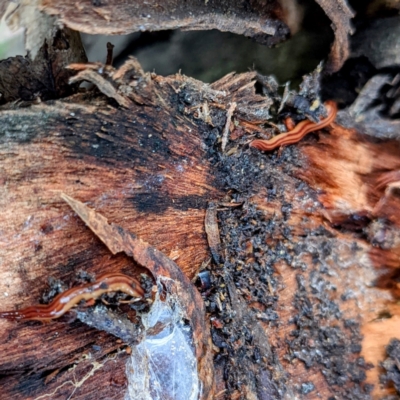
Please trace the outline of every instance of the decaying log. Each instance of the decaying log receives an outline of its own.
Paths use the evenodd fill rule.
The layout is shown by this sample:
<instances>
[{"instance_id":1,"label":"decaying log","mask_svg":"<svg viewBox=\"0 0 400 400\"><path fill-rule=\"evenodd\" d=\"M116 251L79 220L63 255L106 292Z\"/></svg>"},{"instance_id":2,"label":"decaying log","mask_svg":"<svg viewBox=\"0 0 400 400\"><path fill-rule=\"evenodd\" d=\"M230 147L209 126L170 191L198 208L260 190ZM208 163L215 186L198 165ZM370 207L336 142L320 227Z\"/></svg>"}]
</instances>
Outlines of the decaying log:
<instances>
[{"instance_id":1,"label":"decaying log","mask_svg":"<svg viewBox=\"0 0 400 400\"><path fill-rule=\"evenodd\" d=\"M70 102L38 105L25 109L2 111L4 133L2 137L2 212L1 261L6 275L13 271L11 276L3 281L2 292L8 301L3 304L5 308L13 308L16 301L20 305L37 302L47 285L47 279L50 275L69 284L74 280L79 269L89 272L132 270L132 260L121 255L113 257L73 214L60 198L61 192L83 199L96 200L89 203L115 223L119 223L155 245L176 262L190 278L209 255L203 229L204 209L208 200L221 196L204 155L199 127L187 117L173 111L179 100L173 86L168 82L155 85L170 93L156 106L137 106L134 102L129 110L120 109L100 96L89 106L76 98ZM71 325L72 335L47 336L47 326L33 323L24 326L31 332L26 334L15 325L14 334L2 336L3 346L11 348L13 340L18 344L2 361L2 374L12 370L13 375L4 377L2 384L4 392L15 398L26 398L54 392L51 396L62 398L73 391L76 384L74 397L94 398L99 396L99 389L103 398L119 398L124 390L125 361L118 357L110 363L107 355L122 347L114 338L96 333L82 334L82 325L76 322ZM94 367L109 370L100 380L108 383L103 392L96 378L90 385L76 383L86 374L92 362ZM16 149L24 149L23 162L18 168L15 164ZM20 386L28 370L32 370L29 379L37 383ZM51 326L52 335L65 325L57 321ZM64 385L60 384L59 373L68 375ZM18 207L18 213L7 207L12 204ZM69 238L75 243L72 247L63 240ZM157 100L159 89L154 88L153 95ZM33 193L35 206L28 199ZM55 380L43 380L47 376L54 376ZM25 126L25 134L21 136L21 126ZM86 160L91 160L91 167L87 168ZM79 347L70 351L75 342ZM16 191L20 193L18 201L15 197ZM67 255L62 248L70 248ZM30 338L24 345L24 337ZM149 121L152 114L154 125Z\"/></svg>"},{"instance_id":2,"label":"decaying log","mask_svg":"<svg viewBox=\"0 0 400 400\"><path fill-rule=\"evenodd\" d=\"M340 112L334 124L310 134L300 144L262 153L248 145L256 138L266 139L284 129L282 117L317 122L326 115L319 99L320 67L304 79L299 92L280 92L274 78L260 76L254 71L242 74L232 73L209 85L179 74L167 77L144 73L136 60L130 59L121 68L86 62L78 36L70 28L92 33L128 33L136 30L183 29L219 29L244 34L263 43L274 44L288 36L289 2L255 1L245 7L242 2L138 2L136 6L123 2L86 2L42 0L37 3L47 24L57 24L42 45L32 45L30 56L0 61L0 89L3 104L0 109L0 311L19 309L52 299L59 292L106 273L122 273L136 278L158 295L143 309L108 302L108 298L79 305L67 315L49 323L0 320L0 397L10 399L95 399L150 398L153 394L138 392L131 378L142 366L133 362L148 331L159 332L164 323L145 328L145 319L158 304L169 303L169 296L174 296L175 317L192 341L189 347L196 359L202 399L379 399L400 393L399 346L400 310L396 302L400 295L400 228L399 213L400 161L397 122L382 116L374 101L386 86L399 84L388 72L372 77L353 106ZM347 57L352 13L345 1L318 1L334 24L335 37L329 68L338 69ZM93 88L77 91L81 81L92 83ZM15 85L9 75L10 69L21 78ZM388 116L396 116L398 108L394 100ZM168 371L169 361L164 361L163 370Z\"/></svg>"},{"instance_id":3,"label":"decaying log","mask_svg":"<svg viewBox=\"0 0 400 400\"><path fill-rule=\"evenodd\" d=\"M386 190L396 184L400 161L397 142L380 142L336 124L305 139L300 145L265 154L247 146L257 133L266 135L270 107L276 99L255 93L256 73L230 75L210 86L178 74L167 78L143 73L133 59L116 71L109 67L101 75L90 65L81 68L92 71L83 76L96 84L99 90L80 93L65 99L22 108L2 106L0 154L2 164L0 282L3 309L13 309L37 303L48 287L47 281L50 276L72 286L80 270L96 275L110 271L137 275L146 270L121 253L113 256L61 199L62 192L72 196L163 252L191 279L197 276L211 330L215 385L214 398L321 398L366 399L380 397L393 389L379 385L379 363L386 358L385 347L397 331L380 336L379 344L374 339L381 329L390 333L399 316L392 297L398 295L395 279L384 277L397 266L398 233L396 189ZM113 336L64 317L49 324L1 321L1 388L8 398L124 398L126 346ZM225 152L221 152L221 139L232 102L236 102Z\"/></svg>"}]
</instances>

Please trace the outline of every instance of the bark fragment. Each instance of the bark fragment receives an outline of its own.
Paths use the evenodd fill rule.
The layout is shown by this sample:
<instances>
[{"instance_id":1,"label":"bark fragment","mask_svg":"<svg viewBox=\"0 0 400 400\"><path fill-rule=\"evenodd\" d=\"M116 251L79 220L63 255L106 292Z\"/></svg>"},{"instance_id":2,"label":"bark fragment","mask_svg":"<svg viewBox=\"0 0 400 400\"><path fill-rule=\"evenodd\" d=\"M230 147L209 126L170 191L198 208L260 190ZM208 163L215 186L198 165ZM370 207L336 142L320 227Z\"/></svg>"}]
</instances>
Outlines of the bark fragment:
<instances>
[{"instance_id":1,"label":"bark fragment","mask_svg":"<svg viewBox=\"0 0 400 400\"><path fill-rule=\"evenodd\" d=\"M278 1L274 0L259 3L254 1L248 8L240 1L217 1L205 2L201 0L186 2L170 0L164 1L162 5L155 1L140 1L133 4L118 0L114 0L106 4L99 1L80 5L76 8L76 2L72 1L43 0L41 5L43 11L55 17L58 21L75 30L93 34L126 34L136 31L152 31L170 29L201 30L216 29L223 31L228 31L250 37L259 42L269 45L278 43L286 38L290 31L284 23L283 11Z\"/></svg>"},{"instance_id":2,"label":"bark fragment","mask_svg":"<svg viewBox=\"0 0 400 400\"><path fill-rule=\"evenodd\" d=\"M137 237L132 233L125 230L121 227L113 224L108 224L107 219L89 208L82 203L64 194L61 197L67 202L88 226L103 242L113 254L123 252L134 259L140 265L148 269L152 274L155 280L160 280L168 296L175 296L179 301L183 318L187 321L191 328L198 366L198 374L201 385L200 398L205 400L213 398L214 377L212 359L211 344L208 325L205 319L204 303L200 295L176 264L162 253ZM158 369L168 367L160 363Z\"/></svg>"},{"instance_id":3,"label":"bark fragment","mask_svg":"<svg viewBox=\"0 0 400 400\"><path fill-rule=\"evenodd\" d=\"M0 104L17 100L32 101L38 102L50 99L54 99L67 96L77 91L78 85L69 85L69 78L75 73L65 67L74 62L85 62L87 61L80 38L79 33L66 29L57 29L52 38L48 39L44 43L40 48L37 57L34 59L29 55L25 57L19 56L0 61Z\"/></svg>"},{"instance_id":4,"label":"bark fragment","mask_svg":"<svg viewBox=\"0 0 400 400\"><path fill-rule=\"evenodd\" d=\"M349 36L354 32L351 24L351 20L355 15L346 0L336 0L332 1L328 0L316 0L317 2L323 9L332 22L332 27L335 33L335 40L332 46L330 56L329 62L326 68L328 72L335 72L339 70L349 56L350 52L350 40Z\"/></svg>"}]
</instances>

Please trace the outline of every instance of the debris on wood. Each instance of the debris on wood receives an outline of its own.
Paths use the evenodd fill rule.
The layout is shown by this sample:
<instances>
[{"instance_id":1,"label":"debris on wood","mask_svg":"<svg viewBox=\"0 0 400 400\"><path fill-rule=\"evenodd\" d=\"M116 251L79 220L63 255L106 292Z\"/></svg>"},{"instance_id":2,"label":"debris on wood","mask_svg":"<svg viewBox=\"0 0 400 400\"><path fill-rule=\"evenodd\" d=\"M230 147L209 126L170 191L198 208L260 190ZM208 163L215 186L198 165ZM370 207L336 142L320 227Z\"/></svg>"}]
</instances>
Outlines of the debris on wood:
<instances>
[{"instance_id":1,"label":"debris on wood","mask_svg":"<svg viewBox=\"0 0 400 400\"><path fill-rule=\"evenodd\" d=\"M109 82L98 73L90 69L84 69L74 76L69 79L69 83L72 84L76 82L86 81L92 83L105 95L116 100L118 104L126 108L130 108L131 101L125 97L118 93L116 88Z\"/></svg>"},{"instance_id":2,"label":"debris on wood","mask_svg":"<svg viewBox=\"0 0 400 400\"><path fill-rule=\"evenodd\" d=\"M214 380L210 335L205 316L204 303L199 293L175 263L163 254L121 227L107 222L105 218L79 201L63 194L62 197L74 210L87 225L103 242L113 254L123 252L134 259L139 265L149 270L158 285L158 294L147 316L142 315L142 322L144 326L143 340L137 346L132 346L131 365L128 369L128 390L131 398L143 399L147 398L146 393L153 393L153 399L163 399L173 396L178 399L196 398L212 400ZM191 344L193 343L196 360L191 360ZM156 340L164 337L163 345L156 345ZM185 332L185 324L190 327L189 334ZM173 333L168 341L164 340ZM144 386L139 388L138 381Z\"/></svg>"},{"instance_id":3,"label":"debris on wood","mask_svg":"<svg viewBox=\"0 0 400 400\"><path fill-rule=\"evenodd\" d=\"M208 244L213 258L217 266L220 262L220 247L221 243L219 230L218 226L217 215L217 208L215 203L210 202L207 208L205 215L205 231L207 235Z\"/></svg>"},{"instance_id":4,"label":"debris on wood","mask_svg":"<svg viewBox=\"0 0 400 400\"><path fill-rule=\"evenodd\" d=\"M222 134L221 146L222 152L225 152L226 146L229 139L229 134L230 130L231 120L233 113L237 105L235 102L232 102L228 110L227 111L226 119L226 123L224 128Z\"/></svg>"},{"instance_id":5,"label":"debris on wood","mask_svg":"<svg viewBox=\"0 0 400 400\"><path fill-rule=\"evenodd\" d=\"M138 62L131 58L120 69L72 59L70 63L76 81L85 79L96 85L65 98L31 104L5 103L0 110L0 122L5 134L0 136L0 155L5 173L0 176L0 183L5 189L0 196L0 292L4 309L18 309L36 303L46 290L49 277L54 277L50 290L54 295L63 282L72 282L81 269L88 276L131 272L150 292L155 283L159 289L152 304L141 304L142 319L112 304L76 309L78 319L67 322L64 317L47 325L31 322L18 323L0 320L1 384L4 395L15 400L44 396L90 400L100 398L117 399L136 388L146 397L151 390L143 376L169 383L170 372L156 376L145 356L148 352L173 364L181 361L193 374L179 382L184 399L189 387L206 398L237 399L331 398L367 400L393 395L397 389L400 279L399 270L400 245L399 222L400 155L396 132L398 112L398 71L390 69L371 77L353 105L340 111L336 121L281 149L263 152L248 145L256 138L264 140L283 132L288 117L296 127L303 122L316 123L326 116L320 97L321 66L303 79L299 92L287 86L281 91L277 82L254 71L241 74L232 73L209 85L178 74L166 77L143 72ZM130 31L143 25L143 30L169 27L249 29L248 36L273 43L286 37L285 15L258 13L261 3L242 11L246 23L232 16L203 2L194 5L205 13L202 26L189 13L191 3L171 11L146 3L146 16L133 14L134 7L117 2L82 5L45 0L42 10L70 27L116 33L116 29ZM338 68L347 56L352 14L345 1L319 2L336 27L330 69ZM166 326L176 328L174 340L186 345L160 352L147 339L158 336ZM59 198L61 193L82 219L98 236L92 235ZM260 14L266 24L260 32ZM147 270L154 278L143 278Z\"/></svg>"}]
</instances>

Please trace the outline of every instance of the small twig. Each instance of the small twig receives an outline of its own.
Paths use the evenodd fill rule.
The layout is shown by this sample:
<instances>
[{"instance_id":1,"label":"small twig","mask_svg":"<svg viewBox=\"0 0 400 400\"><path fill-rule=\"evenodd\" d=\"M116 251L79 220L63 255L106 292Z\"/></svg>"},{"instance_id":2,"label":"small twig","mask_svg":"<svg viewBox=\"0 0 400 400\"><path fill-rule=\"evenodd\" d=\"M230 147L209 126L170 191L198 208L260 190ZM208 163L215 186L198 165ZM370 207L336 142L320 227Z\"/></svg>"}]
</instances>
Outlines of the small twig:
<instances>
[{"instance_id":1,"label":"small twig","mask_svg":"<svg viewBox=\"0 0 400 400\"><path fill-rule=\"evenodd\" d=\"M223 154L225 151L225 149L228 142L229 130L231 120L233 113L237 106L236 102L232 102L227 112L225 126L223 130L221 147Z\"/></svg>"},{"instance_id":2,"label":"small twig","mask_svg":"<svg viewBox=\"0 0 400 400\"><path fill-rule=\"evenodd\" d=\"M290 85L290 81L288 81L287 83L286 81L284 92L282 98L281 103L278 110L278 114L281 112L289 97L290 93L290 88L289 90Z\"/></svg>"},{"instance_id":3,"label":"small twig","mask_svg":"<svg viewBox=\"0 0 400 400\"><path fill-rule=\"evenodd\" d=\"M107 43L107 52L106 65L112 66L113 58L113 51L114 45L112 43L108 42Z\"/></svg>"},{"instance_id":4,"label":"small twig","mask_svg":"<svg viewBox=\"0 0 400 400\"><path fill-rule=\"evenodd\" d=\"M206 210L205 219L205 230L210 250L213 258L216 264L219 265L220 261L220 256L219 252L221 243L217 215L217 209L215 203L210 202Z\"/></svg>"}]
</instances>

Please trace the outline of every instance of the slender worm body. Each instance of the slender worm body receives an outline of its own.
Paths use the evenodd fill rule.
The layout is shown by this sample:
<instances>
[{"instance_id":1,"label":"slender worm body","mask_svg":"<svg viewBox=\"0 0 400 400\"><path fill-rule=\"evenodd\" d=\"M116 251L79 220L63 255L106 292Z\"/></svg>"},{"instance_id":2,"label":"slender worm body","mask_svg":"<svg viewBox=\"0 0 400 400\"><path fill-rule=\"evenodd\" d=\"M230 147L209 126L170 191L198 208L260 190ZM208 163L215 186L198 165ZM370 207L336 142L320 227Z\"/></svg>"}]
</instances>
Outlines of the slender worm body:
<instances>
[{"instance_id":1,"label":"slender worm body","mask_svg":"<svg viewBox=\"0 0 400 400\"><path fill-rule=\"evenodd\" d=\"M257 139L251 142L250 146L259 149L257 150L270 151L278 147L296 143L309 133L325 127L333 122L337 113L337 107L335 102L331 101L328 101L324 104L327 111L327 117L321 120L317 123L307 120L302 121L291 130L285 133L280 134L268 140Z\"/></svg>"},{"instance_id":2,"label":"slender worm body","mask_svg":"<svg viewBox=\"0 0 400 400\"><path fill-rule=\"evenodd\" d=\"M0 312L0 318L4 318L10 320L31 320L48 321L60 317L81 301L84 300L98 299L103 293L115 292L119 291L127 294L132 297L141 298L144 296L144 291L137 280L126 275L118 273L114 274L109 273L100 276L95 282L82 285L72 288L56 296L54 300L49 304L45 305L34 305L20 310Z\"/></svg>"}]
</instances>

